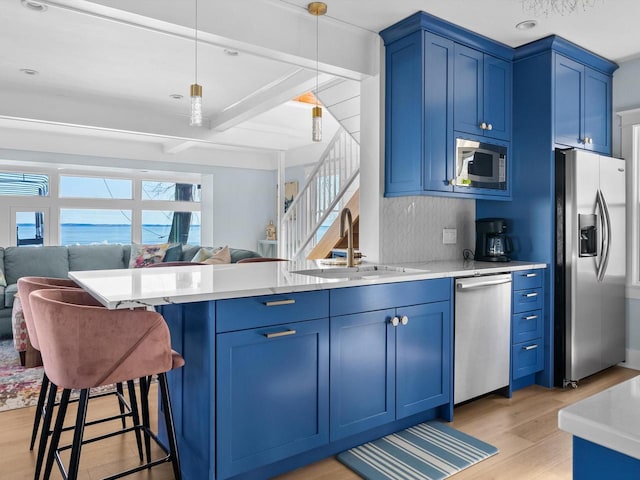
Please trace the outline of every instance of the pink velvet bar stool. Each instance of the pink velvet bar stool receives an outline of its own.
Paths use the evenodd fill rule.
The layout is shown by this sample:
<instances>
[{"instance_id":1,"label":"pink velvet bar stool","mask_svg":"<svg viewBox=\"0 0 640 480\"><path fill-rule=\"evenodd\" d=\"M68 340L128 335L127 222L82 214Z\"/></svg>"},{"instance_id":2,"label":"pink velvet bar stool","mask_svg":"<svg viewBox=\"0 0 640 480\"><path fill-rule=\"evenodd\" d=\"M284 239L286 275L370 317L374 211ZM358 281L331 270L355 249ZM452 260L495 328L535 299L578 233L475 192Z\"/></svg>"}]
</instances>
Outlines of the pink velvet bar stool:
<instances>
[{"instance_id":1,"label":"pink velvet bar stool","mask_svg":"<svg viewBox=\"0 0 640 480\"><path fill-rule=\"evenodd\" d=\"M18 280L18 290L23 306L23 312L31 344L36 350L40 351L39 340L34 324L32 311L29 301L29 296L32 291L43 289L67 289L80 290L79 286L74 282L68 279L45 277L32 277L23 277ZM45 372L42 379L37 406L35 413L30 444L30 451L34 447L41 420L43 423L37 456L34 478L38 480L46 451L46 446L49 435L53 412L53 408L44 408L47 397L51 399L51 405L55 405L55 398L57 390L50 382ZM132 407L125 401L122 384L117 384L115 393L118 398L122 428L126 428L125 415L133 415ZM89 296L87 300L90 304L98 306L98 302ZM114 419L110 417L92 422L97 423ZM142 455L141 445L138 452Z\"/></svg>"},{"instance_id":2,"label":"pink velvet bar stool","mask_svg":"<svg viewBox=\"0 0 640 480\"><path fill-rule=\"evenodd\" d=\"M171 341L168 327L160 313L146 310L112 310L90 305L90 297L84 290L35 290L29 297L40 345L45 371L52 383L64 389L62 394L45 466L44 478L48 479L51 473L53 462L57 462L65 479L76 480L79 471L81 448L84 443L92 442L131 431L140 432L148 439L154 439L165 453L164 457L152 461L148 455L146 463L109 477L114 479L167 462L171 462L176 480L181 480L180 464L167 381L167 371L184 366L184 359L171 349ZM168 449L158 441L157 436L150 430L148 415L128 428L90 439L83 439L90 388L125 382L132 388L134 379L141 379L157 374L168 443ZM72 445L64 447L58 447L69 400L71 389L80 389L80 395ZM59 451L71 448L68 471L65 471ZM143 406L146 402L146 395L141 394Z\"/></svg>"}]
</instances>

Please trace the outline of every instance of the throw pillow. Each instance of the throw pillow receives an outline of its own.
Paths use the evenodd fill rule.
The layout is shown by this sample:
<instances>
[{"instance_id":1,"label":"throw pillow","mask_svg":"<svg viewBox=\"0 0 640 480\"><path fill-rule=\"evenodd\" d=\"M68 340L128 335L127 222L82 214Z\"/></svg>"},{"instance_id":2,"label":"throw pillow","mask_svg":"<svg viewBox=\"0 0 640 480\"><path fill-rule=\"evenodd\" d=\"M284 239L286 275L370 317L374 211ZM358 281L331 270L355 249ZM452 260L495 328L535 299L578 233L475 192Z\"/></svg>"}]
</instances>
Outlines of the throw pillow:
<instances>
[{"instance_id":1,"label":"throw pillow","mask_svg":"<svg viewBox=\"0 0 640 480\"><path fill-rule=\"evenodd\" d=\"M175 244L171 244L166 251L164 258L163 257L163 262L172 262L181 260L182 250L182 244L179 243Z\"/></svg>"},{"instance_id":2,"label":"throw pillow","mask_svg":"<svg viewBox=\"0 0 640 480\"><path fill-rule=\"evenodd\" d=\"M140 268L148 265L162 262L169 245L166 243L164 244L147 245L139 244L132 244L129 264L129 268Z\"/></svg>"},{"instance_id":3,"label":"throw pillow","mask_svg":"<svg viewBox=\"0 0 640 480\"><path fill-rule=\"evenodd\" d=\"M6 279L3 272L1 270L0 272L0 286L2 287L6 287L7 285Z\"/></svg>"},{"instance_id":4,"label":"throw pillow","mask_svg":"<svg viewBox=\"0 0 640 480\"><path fill-rule=\"evenodd\" d=\"M212 249L202 248L198 251L191 261L196 262L208 264L220 264L231 263L231 258L230 251L228 246L224 246L216 249Z\"/></svg>"}]
</instances>

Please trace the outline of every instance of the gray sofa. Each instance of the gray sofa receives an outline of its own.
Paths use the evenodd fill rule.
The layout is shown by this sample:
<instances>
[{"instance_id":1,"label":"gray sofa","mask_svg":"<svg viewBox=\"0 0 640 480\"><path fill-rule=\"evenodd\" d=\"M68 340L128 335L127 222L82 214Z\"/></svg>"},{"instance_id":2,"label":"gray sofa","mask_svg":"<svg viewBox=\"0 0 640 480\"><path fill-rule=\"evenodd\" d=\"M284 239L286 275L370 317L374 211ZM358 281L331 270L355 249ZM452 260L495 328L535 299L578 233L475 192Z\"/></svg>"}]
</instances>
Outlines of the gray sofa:
<instances>
[{"instance_id":1,"label":"gray sofa","mask_svg":"<svg viewBox=\"0 0 640 480\"><path fill-rule=\"evenodd\" d=\"M69 271L115 269L128 268L131 249L131 245L109 244L93 245L54 246L34 247L12 247L0 248L0 268L4 274L7 286L0 286L0 338L11 338L12 334L11 317L14 296L17 290L17 279L24 276L41 276L61 278L67 278ZM248 250L230 248L232 264L244 258L260 257L256 252ZM189 261L194 257L200 246L184 245L179 260Z\"/></svg>"}]
</instances>

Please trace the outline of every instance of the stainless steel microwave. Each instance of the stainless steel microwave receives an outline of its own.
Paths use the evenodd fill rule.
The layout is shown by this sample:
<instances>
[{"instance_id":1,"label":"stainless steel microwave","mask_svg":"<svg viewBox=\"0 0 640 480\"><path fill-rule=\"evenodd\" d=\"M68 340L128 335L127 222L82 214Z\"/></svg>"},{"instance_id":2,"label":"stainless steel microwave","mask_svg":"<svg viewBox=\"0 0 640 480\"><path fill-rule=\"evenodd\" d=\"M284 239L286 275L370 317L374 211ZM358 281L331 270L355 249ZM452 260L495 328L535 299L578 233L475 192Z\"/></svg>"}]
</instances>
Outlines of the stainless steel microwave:
<instances>
[{"instance_id":1,"label":"stainless steel microwave","mask_svg":"<svg viewBox=\"0 0 640 480\"><path fill-rule=\"evenodd\" d=\"M456 138L456 173L454 182L455 186L497 190L507 190L506 166L507 154L507 147L482 141L477 141L460 138Z\"/></svg>"}]
</instances>

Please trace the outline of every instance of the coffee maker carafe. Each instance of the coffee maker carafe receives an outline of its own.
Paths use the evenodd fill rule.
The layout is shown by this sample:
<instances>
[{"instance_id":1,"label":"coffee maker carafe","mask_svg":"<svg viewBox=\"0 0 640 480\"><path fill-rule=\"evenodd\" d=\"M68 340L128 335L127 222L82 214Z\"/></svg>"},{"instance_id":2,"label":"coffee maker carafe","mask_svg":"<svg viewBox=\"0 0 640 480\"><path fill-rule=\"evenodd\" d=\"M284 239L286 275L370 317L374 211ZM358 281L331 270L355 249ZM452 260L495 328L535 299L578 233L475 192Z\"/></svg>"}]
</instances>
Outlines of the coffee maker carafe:
<instances>
[{"instance_id":1,"label":"coffee maker carafe","mask_svg":"<svg viewBox=\"0 0 640 480\"><path fill-rule=\"evenodd\" d=\"M476 219L476 241L475 260L483 261L504 262L512 260L507 254L511 253L513 249L511 238L506 235L507 227L506 220L497 218Z\"/></svg>"}]
</instances>

